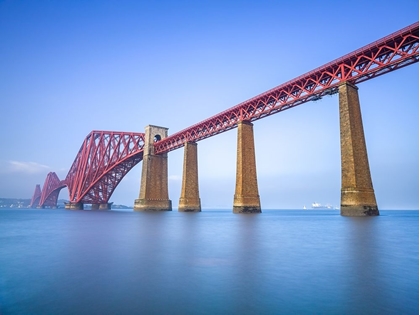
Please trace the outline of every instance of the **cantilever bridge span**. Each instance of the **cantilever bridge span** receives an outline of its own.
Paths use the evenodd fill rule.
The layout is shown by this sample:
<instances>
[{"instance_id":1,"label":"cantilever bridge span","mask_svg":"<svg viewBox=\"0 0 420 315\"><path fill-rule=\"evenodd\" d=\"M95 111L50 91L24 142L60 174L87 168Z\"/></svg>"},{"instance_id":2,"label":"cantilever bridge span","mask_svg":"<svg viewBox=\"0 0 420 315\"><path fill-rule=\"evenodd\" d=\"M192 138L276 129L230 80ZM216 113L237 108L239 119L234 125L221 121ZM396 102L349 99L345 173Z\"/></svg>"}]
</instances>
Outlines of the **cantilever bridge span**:
<instances>
[{"instance_id":1,"label":"cantilever bridge span","mask_svg":"<svg viewBox=\"0 0 420 315\"><path fill-rule=\"evenodd\" d=\"M75 159L65 179L60 181L57 175L53 172L49 173L45 181L38 203L36 203L36 197L33 197L31 204L33 206L46 207L55 207L60 190L67 186L69 190L69 198L71 203L82 203L100 205L107 204L114 190L122 179L135 165L141 161L143 157L144 133L105 131L93 131L87 135L83 142ZM38 190L36 189L34 196L39 194Z\"/></svg>"},{"instance_id":2,"label":"cantilever bridge span","mask_svg":"<svg viewBox=\"0 0 420 315\"><path fill-rule=\"evenodd\" d=\"M167 196L167 163L167 153L181 147L185 147L183 186L179 209L194 211L200 210L196 169L196 142L229 130L238 127L238 149L237 180L234 207L238 212L260 212L254 155L252 122L326 95L339 94L342 162L342 214L349 215L344 209L361 208L355 212L370 215L378 213L371 183L369 167L367 159L356 84L369 80L418 62L419 58L419 22L411 25L276 87L172 135L166 136L167 129L154 126L146 127L146 133L103 131L92 131L85 139L65 179L60 181L55 173L49 173L40 194L38 184L30 205L43 207L56 205L58 194L61 189L67 186L69 191L70 208L83 208L83 204L91 204L98 207L109 208L109 199L122 178L138 163L144 158L140 196L135 202L135 210L171 210L171 203ZM357 187L356 182L363 182L364 187Z\"/></svg>"}]
</instances>

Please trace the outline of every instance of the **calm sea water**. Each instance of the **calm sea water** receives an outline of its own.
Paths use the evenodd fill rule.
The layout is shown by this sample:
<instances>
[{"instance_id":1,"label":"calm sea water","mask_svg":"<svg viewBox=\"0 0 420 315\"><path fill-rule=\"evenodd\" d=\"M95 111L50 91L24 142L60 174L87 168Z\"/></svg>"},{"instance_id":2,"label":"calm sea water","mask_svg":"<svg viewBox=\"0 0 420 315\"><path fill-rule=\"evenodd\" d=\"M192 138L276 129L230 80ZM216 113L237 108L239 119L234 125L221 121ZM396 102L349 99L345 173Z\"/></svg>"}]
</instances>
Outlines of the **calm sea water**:
<instances>
[{"instance_id":1,"label":"calm sea water","mask_svg":"<svg viewBox=\"0 0 420 315\"><path fill-rule=\"evenodd\" d=\"M234 215L231 210L194 213L165 212L161 213L140 213L129 211L88 211L0 209L0 314L419 314L419 230L418 211L381 211L381 216L370 218L356 218L340 217L339 211L267 210L260 214Z\"/></svg>"}]
</instances>

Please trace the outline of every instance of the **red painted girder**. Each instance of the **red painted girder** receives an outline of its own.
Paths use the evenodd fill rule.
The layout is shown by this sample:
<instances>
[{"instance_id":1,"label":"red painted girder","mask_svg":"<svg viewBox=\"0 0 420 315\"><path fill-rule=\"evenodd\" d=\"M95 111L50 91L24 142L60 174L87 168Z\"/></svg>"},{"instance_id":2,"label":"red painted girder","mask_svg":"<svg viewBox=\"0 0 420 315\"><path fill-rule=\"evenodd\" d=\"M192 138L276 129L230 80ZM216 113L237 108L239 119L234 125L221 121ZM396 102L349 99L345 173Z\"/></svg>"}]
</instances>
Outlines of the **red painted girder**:
<instances>
[{"instance_id":1,"label":"red painted girder","mask_svg":"<svg viewBox=\"0 0 420 315\"><path fill-rule=\"evenodd\" d=\"M43 207L47 206L51 207L55 207L57 206L57 202L60 190L66 186L64 182L60 181L58 177L55 172L52 172L48 173L42 189L41 196L39 202L39 206Z\"/></svg>"},{"instance_id":2,"label":"red painted girder","mask_svg":"<svg viewBox=\"0 0 420 315\"><path fill-rule=\"evenodd\" d=\"M41 189L39 184L37 184L35 188L34 194L33 194L30 205L28 206L31 208L35 207L39 205L39 201L41 196Z\"/></svg>"},{"instance_id":3,"label":"red painted girder","mask_svg":"<svg viewBox=\"0 0 420 315\"><path fill-rule=\"evenodd\" d=\"M339 84L346 81L356 84L414 63L419 61L419 24L418 22L348 54L261 94L181 131L155 143L155 153L162 154L181 147L188 141L199 141L236 127L239 121L245 120L252 121L257 120L304 103L311 100L316 100L325 95L331 95L337 93Z\"/></svg>"},{"instance_id":4,"label":"red painted girder","mask_svg":"<svg viewBox=\"0 0 420 315\"><path fill-rule=\"evenodd\" d=\"M136 133L105 131L92 131L85 139L66 177L65 181L69 188L69 194L70 202L74 203L78 202L98 204L107 203L113 192L116 187L122 179L135 165L143 159L144 133Z\"/></svg>"}]
</instances>

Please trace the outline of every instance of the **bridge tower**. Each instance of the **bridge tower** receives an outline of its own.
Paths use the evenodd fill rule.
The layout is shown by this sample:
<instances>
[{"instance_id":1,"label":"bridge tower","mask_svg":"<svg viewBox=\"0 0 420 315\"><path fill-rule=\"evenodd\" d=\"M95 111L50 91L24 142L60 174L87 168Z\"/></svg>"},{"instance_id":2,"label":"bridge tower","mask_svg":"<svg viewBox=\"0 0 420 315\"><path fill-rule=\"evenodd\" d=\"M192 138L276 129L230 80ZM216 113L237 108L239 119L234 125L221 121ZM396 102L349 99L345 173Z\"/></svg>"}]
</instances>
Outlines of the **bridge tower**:
<instances>
[{"instance_id":1,"label":"bridge tower","mask_svg":"<svg viewBox=\"0 0 420 315\"><path fill-rule=\"evenodd\" d=\"M253 124L248 121L239 121L238 124L237 149L237 159L236 184L233 207L233 213L261 213L260 199L258 191L256 166L253 129Z\"/></svg>"},{"instance_id":2,"label":"bridge tower","mask_svg":"<svg viewBox=\"0 0 420 315\"><path fill-rule=\"evenodd\" d=\"M340 211L342 216L375 216L379 214L372 183L365 140L358 93L358 88L348 82L344 82L339 87L340 129L341 155L341 172L342 176L341 185L341 207Z\"/></svg>"},{"instance_id":3,"label":"bridge tower","mask_svg":"<svg viewBox=\"0 0 420 315\"><path fill-rule=\"evenodd\" d=\"M141 181L139 198L135 200L134 207L135 211L172 211L172 203L169 199L168 190L168 174L167 153L156 155L154 152L154 143L167 137L168 128L149 125L145 127L145 139Z\"/></svg>"}]
</instances>

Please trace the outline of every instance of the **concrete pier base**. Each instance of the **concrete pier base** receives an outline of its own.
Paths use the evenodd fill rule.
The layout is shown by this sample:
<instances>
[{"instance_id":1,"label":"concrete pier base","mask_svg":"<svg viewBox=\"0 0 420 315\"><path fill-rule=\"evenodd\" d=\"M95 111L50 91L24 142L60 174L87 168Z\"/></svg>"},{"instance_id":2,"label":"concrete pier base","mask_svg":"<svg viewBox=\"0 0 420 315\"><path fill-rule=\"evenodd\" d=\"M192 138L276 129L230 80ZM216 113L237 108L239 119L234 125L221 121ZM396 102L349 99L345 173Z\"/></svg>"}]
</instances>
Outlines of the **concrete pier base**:
<instances>
[{"instance_id":1,"label":"concrete pier base","mask_svg":"<svg viewBox=\"0 0 420 315\"><path fill-rule=\"evenodd\" d=\"M253 123L246 121L238 122L237 154L236 184L233 207L233 213L261 213L260 199L258 190L254 144L253 127Z\"/></svg>"},{"instance_id":2,"label":"concrete pier base","mask_svg":"<svg viewBox=\"0 0 420 315\"><path fill-rule=\"evenodd\" d=\"M183 176L182 181L181 196L179 200L178 211L181 212L201 212L201 202L199 196L198 173L197 143L191 142L187 142L184 147L184 153Z\"/></svg>"},{"instance_id":3,"label":"concrete pier base","mask_svg":"<svg viewBox=\"0 0 420 315\"><path fill-rule=\"evenodd\" d=\"M65 205L65 209L72 210L83 210L84 208L84 207L83 203L79 202L80 203L73 203L69 202L71 203L66 203Z\"/></svg>"},{"instance_id":4,"label":"concrete pier base","mask_svg":"<svg viewBox=\"0 0 420 315\"><path fill-rule=\"evenodd\" d=\"M113 202L111 202L107 203L99 204L99 210L110 210L112 206Z\"/></svg>"},{"instance_id":5,"label":"concrete pier base","mask_svg":"<svg viewBox=\"0 0 420 315\"><path fill-rule=\"evenodd\" d=\"M167 137L167 128L150 125L146 127L145 136L145 141L140 189L139 198L134 201L134 211L172 211L172 204L168 194L168 175L167 154L155 155L154 152L154 142L163 139Z\"/></svg>"},{"instance_id":6,"label":"concrete pier base","mask_svg":"<svg viewBox=\"0 0 420 315\"><path fill-rule=\"evenodd\" d=\"M344 83L339 86L340 127L341 157L341 215L346 216L375 216L379 215L378 209L372 183L365 140L359 99L358 92L358 88L348 83Z\"/></svg>"},{"instance_id":7,"label":"concrete pier base","mask_svg":"<svg viewBox=\"0 0 420 315\"><path fill-rule=\"evenodd\" d=\"M91 210L110 210L113 203L113 202L109 203L97 204L92 204L91 206Z\"/></svg>"},{"instance_id":8,"label":"concrete pier base","mask_svg":"<svg viewBox=\"0 0 420 315\"><path fill-rule=\"evenodd\" d=\"M134 211L172 211L172 204L171 200L166 199L162 200L142 199L136 199L134 205Z\"/></svg>"}]
</instances>

